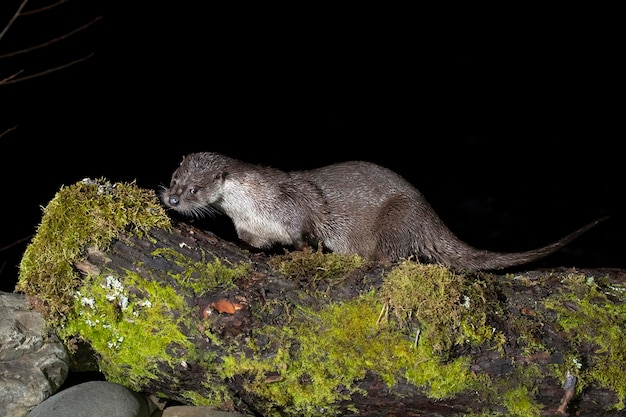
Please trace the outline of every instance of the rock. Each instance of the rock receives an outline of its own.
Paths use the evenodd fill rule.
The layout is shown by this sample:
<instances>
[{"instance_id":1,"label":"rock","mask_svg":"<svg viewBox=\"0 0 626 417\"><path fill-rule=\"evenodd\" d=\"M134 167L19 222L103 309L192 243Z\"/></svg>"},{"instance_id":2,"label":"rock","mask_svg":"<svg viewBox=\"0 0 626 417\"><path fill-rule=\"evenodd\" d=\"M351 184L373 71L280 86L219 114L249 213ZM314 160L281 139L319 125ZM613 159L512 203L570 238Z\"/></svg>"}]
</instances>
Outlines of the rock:
<instances>
[{"instance_id":1,"label":"rock","mask_svg":"<svg viewBox=\"0 0 626 417\"><path fill-rule=\"evenodd\" d=\"M32 308L24 294L0 292L0 417L23 417L34 407L54 393L63 383L67 377L69 358L64 346L55 336L48 333L43 316Z\"/></svg>"},{"instance_id":2,"label":"rock","mask_svg":"<svg viewBox=\"0 0 626 417\"><path fill-rule=\"evenodd\" d=\"M150 417L158 408L146 397L134 392L119 384L106 381L91 381L75 385L59 392L38 405L26 417L56 417L79 416L102 417Z\"/></svg>"}]
</instances>

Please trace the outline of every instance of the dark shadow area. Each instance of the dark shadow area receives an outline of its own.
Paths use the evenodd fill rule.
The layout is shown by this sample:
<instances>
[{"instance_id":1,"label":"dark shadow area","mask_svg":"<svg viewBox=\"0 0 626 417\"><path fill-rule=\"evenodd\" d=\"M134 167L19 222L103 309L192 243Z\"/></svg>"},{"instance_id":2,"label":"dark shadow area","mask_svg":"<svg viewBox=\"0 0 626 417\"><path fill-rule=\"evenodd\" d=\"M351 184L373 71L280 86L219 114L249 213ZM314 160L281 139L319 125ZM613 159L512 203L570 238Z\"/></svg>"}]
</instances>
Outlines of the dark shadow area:
<instances>
[{"instance_id":1,"label":"dark shadow area","mask_svg":"<svg viewBox=\"0 0 626 417\"><path fill-rule=\"evenodd\" d=\"M285 169L306 169L349 159L365 159L394 169L419 188L450 228L468 243L481 248L502 251L524 250L551 242L594 219L608 215L610 219L535 266L626 267L622 159L617 140L625 135L615 99L623 96L623 82L610 24L592 35L561 28L555 32L553 21L533 27L537 38L522 36L517 28L498 28L498 36L483 36L470 30L462 35L433 37L429 30L402 21L382 27L336 22L323 29L295 21L264 25L249 16L224 17L231 23L220 27L207 23L205 12L154 4L148 9L138 5L71 0L49 13L18 18L0 44L0 55L59 36L98 18L102 18L65 41L24 55L0 59L1 79L21 70L31 74L93 54L86 61L32 80L0 86L2 147L0 167L5 186L0 245L0 256L0 289L11 292L17 277L19 262L29 236L34 234L44 208L61 186L72 184L86 177L135 182L142 187L154 189L166 184L184 154L194 151L215 150L240 159ZM205 224L224 228L217 220ZM554 33L569 33L567 40Z\"/></svg>"}]
</instances>

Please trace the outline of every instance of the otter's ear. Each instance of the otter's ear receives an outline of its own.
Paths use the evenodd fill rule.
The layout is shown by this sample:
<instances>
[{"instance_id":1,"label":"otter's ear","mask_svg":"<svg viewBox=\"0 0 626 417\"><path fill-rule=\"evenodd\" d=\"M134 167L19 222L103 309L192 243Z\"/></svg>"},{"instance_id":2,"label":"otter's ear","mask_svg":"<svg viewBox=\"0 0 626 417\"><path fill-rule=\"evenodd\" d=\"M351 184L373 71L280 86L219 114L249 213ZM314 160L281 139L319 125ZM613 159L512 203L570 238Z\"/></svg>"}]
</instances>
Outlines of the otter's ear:
<instances>
[{"instance_id":1,"label":"otter's ear","mask_svg":"<svg viewBox=\"0 0 626 417\"><path fill-rule=\"evenodd\" d=\"M224 181L227 177L230 174L226 171L222 171L222 172L216 174L215 179L220 181Z\"/></svg>"}]
</instances>

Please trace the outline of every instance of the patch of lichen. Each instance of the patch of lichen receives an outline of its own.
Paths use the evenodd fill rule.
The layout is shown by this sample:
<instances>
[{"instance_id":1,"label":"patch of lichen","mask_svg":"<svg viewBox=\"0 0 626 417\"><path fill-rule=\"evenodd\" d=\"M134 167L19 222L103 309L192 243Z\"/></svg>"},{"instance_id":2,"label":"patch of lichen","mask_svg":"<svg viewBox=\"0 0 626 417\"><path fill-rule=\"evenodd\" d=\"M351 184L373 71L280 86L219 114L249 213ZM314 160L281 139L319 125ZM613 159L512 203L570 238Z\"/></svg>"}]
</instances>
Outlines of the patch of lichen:
<instances>
[{"instance_id":1,"label":"patch of lichen","mask_svg":"<svg viewBox=\"0 0 626 417\"><path fill-rule=\"evenodd\" d=\"M75 289L80 286L82 279L72 265L81 259L88 247L93 247L103 249L123 231L141 235L153 227L170 228L170 221L153 190L140 189L133 183L111 183L103 179L94 180L86 179L73 185L61 188L43 210L43 215L35 236L27 247L20 263L19 276L16 291L21 291L36 298L51 322L61 321L67 313Z\"/></svg>"},{"instance_id":2,"label":"patch of lichen","mask_svg":"<svg viewBox=\"0 0 626 417\"><path fill-rule=\"evenodd\" d=\"M83 285L75 294L70 313L64 326L58 329L59 336L65 341L79 339L88 344L97 357L100 370L109 381L120 383L138 392L151 381L175 380L175 373L185 373L187 364L202 363L207 370L207 382L201 385L207 390L201 393L186 390L180 394L196 405L219 405L228 400L227 387L213 379L217 374L212 366L216 358L209 352L199 353L196 346L182 330L194 328L190 318L195 317L182 296L171 287L162 285L154 280L145 278L136 273L128 272L120 278L110 274L87 276Z\"/></svg>"},{"instance_id":3,"label":"patch of lichen","mask_svg":"<svg viewBox=\"0 0 626 417\"><path fill-rule=\"evenodd\" d=\"M490 316L502 314L501 307L489 291L491 286L488 276L470 278L464 275L455 273L443 266L405 261L394 268L386 277L380 292L381 298L388 310L393 312L400 320L407 322L414 318L418 320L421 334L419 338L428 338L428 343L438 355L446 356L453 346L467 343L478 345L489 342L500 351L507 340L501 331L497 331L489 321Z\"/></svg>"},{"instance_id":4,"label":"patch of lichen","mask_svg":"<svg viewBox=\"0 0 626 417\"><path fill-rule=\"evenodd\" d=\"M212 291L218 287L228 290L236 287L234 281L238 278L247 276L252 265L243 261L237 264L233 264L226 260L222 260L214 256L210 261L206 257L206 253L203 251L200 261L195 261L181 253L169 248L156 249L150 254L153 256L159 256L167 259L181 267L182 272L178 273L171 272L170 275L177 283L181 288L191 290L196 297L200 297Z\"/></svg>"},{"instance_id":5,"label":"patch of lichen","mask_svg":"<svg viewBox=\"0 0 626 417\"><path fill-rule=\"evenodd\" d=\"M623 287L607 284L598 279L580 274L570 274L562 280L564 289L543 302L547 308L556 311L558 326L569 336L570 350L564 353L566 360L562 365L554 366L555 374L563 380L568 372L577 376L576 395L592 383L615 392L618 402L613 406L620 410L626 408L626 341L624 334L626 327L626 293ZM590 350L591 354L584 353Z\"/></svg>"},{"instance_id":6,"label":"patch of lichen","mask_svg":"<svg viewBox=\"0 0 626 417\"><path fill-rule=\"evenodd\" d=\"M217 351L209 350L198 351L198 339L204 338L219 346L223 341L198 324L199 315L184 299L196 285L190 285L183 291L176 285L162 284L150 276L150 271L143 269L142 275L136 272L127 271L120 276L111 271L98 275L88 275L76 291L64 325L57 328L59 336L71 347L73 341L78 340L87 345L98 360L98 366L108 380L120 383L132 389L139 391L151 381L159 382L165 380L176 382L176 373L188 374L187 364L204 369L204 374L198 376L206 380L197 382L204 390L181 390L179 396L194 405L221 405L229 400L228 388L219 377L216 367L217 361ZM216 285L232 285L233 276L237 276L246 268L239 267L231 268L221 263L212 266L198 264L202 277L211 271ZM206 287L199 287L202 293ZM194 263L188 259L189 266Z\"/></svg>"},{"instance_id":7,"label":"patch of lichen","mask_svg":"<svg viewBox=\"0 0 626 417\"><path fill-rule=\"evenodd\" d=\"M99 367L108 380L121 383L138 391L150 380L159 378L160 366L166 364L171 370L185 361L194 361L197 357L194 346L181 331L181 321L191 314L185 314L186 304L182 296L176 293L171 287L163 286L154 281L146 279L135 273L128 272L122 277L107 275L89 276L84 279L82 287L75 293L70 313L64 326L58 329L59 336L65 340L77 337L88 343L99 359Z\"/></svg>"},{"instance_id":8,"label":"patch of lichen","mask_svg":"<svg viewBox=\"0 0 626 417\"><path fill-rule=\"evenodd\" d=\"M222 372L226 378L245 374L249 381L246 388L256 395L267 398L272 408L264 411L266 415L289 415L308 416L337 414L337 403L342 400L348 400L353 394L361 392L357 383L370 371L380 376L390 388L400 380L408 381L423 389L428 396L439 399L450 397L468 388L473 382L468 369L468 359L463 357L450 361L443 361L426 341L416 346L397 321L377 322L382 307L377 291L372 291L353 300L329 305L318 311L300 309L292 314L293 320L286 327L266 326L259 330L248 346L253 355L233 355L224 358ZM271 347L276 353L267 358L263 353ZM268 340L267 345L257 345L254 340Z\"/></svg>"},{"instance_id":9,"label":"patch of lichen","mask_svg":"<svg viewBox=\"0 0 626 417\"><path fill-rule=\"evenodd\" d=\"M321 250L313 250L309 247L302 250L290 252L283 255L277 255L273 257L268 261L268 265L278 272L293 279L304 279L313 284L320 281L324 281L331 285L337 285L346 277L348 273L367 264L365 259L357 255L349 255L333 253L325 253Z\"/></svg>"}]
</instances>

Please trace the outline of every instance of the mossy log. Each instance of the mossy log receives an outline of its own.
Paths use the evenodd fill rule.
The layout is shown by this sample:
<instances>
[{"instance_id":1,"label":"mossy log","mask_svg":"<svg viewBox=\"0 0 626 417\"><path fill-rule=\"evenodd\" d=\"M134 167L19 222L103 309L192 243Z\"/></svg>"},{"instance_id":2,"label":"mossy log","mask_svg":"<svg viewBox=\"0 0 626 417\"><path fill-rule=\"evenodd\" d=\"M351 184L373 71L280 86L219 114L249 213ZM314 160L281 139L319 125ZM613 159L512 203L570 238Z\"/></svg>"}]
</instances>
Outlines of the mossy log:
<instances>
[{"instance_id":1,"label":"mossy log","mask_svg":"<svg viewBox=\"0 0 626 417\"><path fill-rule=\"evenodd\" d=\"M624 290L626 271L561 269L510 274L458 274L439 266L423 265L410 260L389 265L369 263L356 256L343 256L312 250L271 255L255 252L167 216L153 191L140 189L134 184L111 184L104 180L86 180L61 189L46 208L37 233L23 256L17 290L26 292L66 344L77 364L96 366L108 379L145 393L195 405L211 405L256 416L302 416L333 415L378 416L543 416L548 415L623 416L626 398L626 296Z\"/></svg>"}]
</instances>

